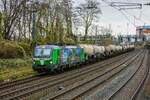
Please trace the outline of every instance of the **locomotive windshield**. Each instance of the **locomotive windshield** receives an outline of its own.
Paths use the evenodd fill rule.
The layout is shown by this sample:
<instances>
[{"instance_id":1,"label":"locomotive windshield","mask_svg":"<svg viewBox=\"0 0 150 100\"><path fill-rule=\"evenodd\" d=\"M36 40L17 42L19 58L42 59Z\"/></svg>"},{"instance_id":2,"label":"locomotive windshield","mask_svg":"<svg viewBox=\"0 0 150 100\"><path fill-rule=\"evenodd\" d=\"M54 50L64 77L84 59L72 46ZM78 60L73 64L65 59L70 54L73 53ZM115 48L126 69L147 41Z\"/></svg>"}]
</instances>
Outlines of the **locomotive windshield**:
<instances>
[{"instance_id":1,"label":"locomotive windshield","mask_svg":"<svg viewBox=\"0 0 150 100\"><path fill-rule=\"evenodd\" d=\"M36 48L34 52L34 57L40 57L38 58L45 57L50 57L51 53L51 49L43 48Z\"/></svg>"}]
</instances>

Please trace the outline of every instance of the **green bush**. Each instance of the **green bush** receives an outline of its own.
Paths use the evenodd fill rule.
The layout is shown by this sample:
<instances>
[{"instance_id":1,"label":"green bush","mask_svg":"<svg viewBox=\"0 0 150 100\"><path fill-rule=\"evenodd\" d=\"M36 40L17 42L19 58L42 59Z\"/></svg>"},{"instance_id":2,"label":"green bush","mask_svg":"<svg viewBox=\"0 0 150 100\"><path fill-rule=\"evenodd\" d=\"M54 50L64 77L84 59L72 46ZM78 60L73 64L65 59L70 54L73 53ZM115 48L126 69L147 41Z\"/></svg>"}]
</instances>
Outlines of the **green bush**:
<instances>
[{"instance_id":1,"label":"green bush","mask_svg":"<svg viewBox=\"0 0 150 100\"><path fill-rule=\"evenodd\" d=\"M31 66L32 65L32 61L31 58L28 58L24 59L1 59L0 62L0 68L14 67L15 69L15 67L26 66Z\"/></svg>"},{"instance_id":2,"label":"green bush","mask_svg":"<svg viewBox=\"0 0 150 100\"><path fill-rule=\"evenodd\" d=\"M75 44L75 41L73 39L69 38L65 37L67 38L64 38L64 43L69 44Z\"/></svg>"},{"instance_id":3,"label":"green bush","mask_svg":"<svg viewBox=\"0 0 150 100\"><path fill-rule=\"evenodd\" d=\"M27 57L23 59L18 58L16 59L17 58L13 59L15 58L11 59L0 59L0 82L7 81L9 81L19 79L26 77L31 76L35 74L36 74L32 69L32 60L31 58L27 58Z\"/></svg>"},{"instance_id":4,"label":"green bush","mask_svg":"<svg viewBox=\"0 0 150 100\"><path fill-rule=\"evenodd\" d=\"M32 50L32 49L31 45L26 43L20 42L19 45L23 48L26 53L27 56L31 56Z\"/></svg>"},{"instance_id":5,"label":"green bush","mask_svg":"<svg viewBox=\"0 0 150 100\"><path fill-rule=\"evenodd\" d=\"M1 41L0 44L0 58L23 58L27 55L26 54L23 48L16 43L17 42L7 41Z\"/></svg>"}]
</instances>

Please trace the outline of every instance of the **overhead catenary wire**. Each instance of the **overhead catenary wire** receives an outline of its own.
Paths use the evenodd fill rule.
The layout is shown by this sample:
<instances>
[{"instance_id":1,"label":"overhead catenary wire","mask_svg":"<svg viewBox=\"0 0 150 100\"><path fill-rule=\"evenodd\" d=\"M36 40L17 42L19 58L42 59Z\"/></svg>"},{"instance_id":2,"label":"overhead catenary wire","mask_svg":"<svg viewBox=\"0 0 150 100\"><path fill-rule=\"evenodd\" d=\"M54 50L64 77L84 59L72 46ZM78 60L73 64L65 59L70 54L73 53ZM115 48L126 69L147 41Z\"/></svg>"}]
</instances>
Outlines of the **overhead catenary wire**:
<instances>
[{"instance_id":1,"label":"overhead catenary wire","mask_svg":"<svg viewBox=\"0 0 150 100\"><path fill-rule=\"evenodd\" d=\"M124 17L135 27L137 27L134 22L132 22L129 18L124 12L119 10Z\"/></svg>"},{"instance_id":2,"label":"overhead catenary wire","mask_svg":"<svg viewBox=\"0 0 150 100\"><path fill-rule=\"evenodd\" d=\"M134 22L133 23L127 15L125 15L127 14L122 11L124 10L120 10L120 8L112 5L111 2L110 2L106 0L102 0L103 2L107 4L111 7L119 11L131 24L135 27L137 27ZM112 1L113 0L111 0L111 1Z\"/></svg>"},{"instance_id":3,"label":"overhead catenary wire","mask_svg":"<svg viewBox=\"0 0 150 100\"><path fill-rule=\"evenodd\" d=\"M131 16L137 20L145 24L146 22L145 21L141 19L141 14L139 18L134 15L133 15L125 10L124 12L125 12L130 16Z\"/></svg>"}]
</instances>

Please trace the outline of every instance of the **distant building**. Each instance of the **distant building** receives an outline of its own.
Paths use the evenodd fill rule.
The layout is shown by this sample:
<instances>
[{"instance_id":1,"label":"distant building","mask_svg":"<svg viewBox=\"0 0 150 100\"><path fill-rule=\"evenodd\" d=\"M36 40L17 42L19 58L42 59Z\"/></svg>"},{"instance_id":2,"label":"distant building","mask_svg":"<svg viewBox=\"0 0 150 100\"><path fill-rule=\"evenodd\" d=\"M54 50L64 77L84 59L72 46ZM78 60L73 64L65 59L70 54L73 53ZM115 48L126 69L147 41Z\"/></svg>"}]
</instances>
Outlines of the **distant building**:
<instances>
[{"instance_id":1,"label":"distant building","mask_svg":"<svg viewBox=\"0 0 150 100\"><path fill-rule=\"evenodd\" d=\"M150 41L150 25L146 25L144 26L140 26L136 28L136 32L137 36L141 38L142 39L144 40L142 41Z\"/></svg>"},{"instance_id":2,"label":"distant building","mask_svg":"<svg viewBox=\"0 0 150 100\"><path fill-rule=\"evenodd\" d=\"M134 43L140 40L139 39L137 36L138 35L120 35L122 36L118 36L118 39L119 43Z\"/></svg>"}]
</instances>

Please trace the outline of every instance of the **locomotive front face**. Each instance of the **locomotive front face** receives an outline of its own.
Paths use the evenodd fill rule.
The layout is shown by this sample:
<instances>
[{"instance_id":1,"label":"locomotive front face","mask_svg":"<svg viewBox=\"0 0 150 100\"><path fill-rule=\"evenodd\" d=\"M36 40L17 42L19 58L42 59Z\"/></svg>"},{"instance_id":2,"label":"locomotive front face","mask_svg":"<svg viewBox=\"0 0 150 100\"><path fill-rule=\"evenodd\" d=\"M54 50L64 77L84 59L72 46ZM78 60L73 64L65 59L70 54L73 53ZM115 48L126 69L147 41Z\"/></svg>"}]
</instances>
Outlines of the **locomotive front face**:
<instances>
[{"instance_id":1,"label":"locomotive front face","mask_svg":"<svg viewBox=\"0 0 150 100\"><path fill-rule=\"evenodd\" d=\"M50 48L42 47L38 47L40 48L35 48L33 55L33 65L41 67L43 66L43 67L52 63L51 58L52 49Z\"/></svg>"},{"instance_id":2,"label":"locomotive front face","mask_svg":"<svg viewBox=\"0 0 150 100\"><path fill-rule=\"evenodd\" d=\"M46 58L50 57L51 51L51 49L49 48L36 48L34 52L34 57L37 58Z\"/></svg>"},{"instance_id":3,"label":"locomotive front face","mask_svg":"<svg viewBox=\"0 0 150 100\"><path fill-rule=\"evenodd\" d=\"M39 70L44 70L51 69L51 66L53 65L52 56L53 51L52 53L53 49L52 48L45 46L38 46L34 49L33 56L33 64L32 65L33 69L38 71Z\"/></svg>"}]
</instances>

